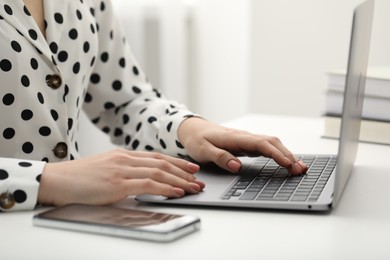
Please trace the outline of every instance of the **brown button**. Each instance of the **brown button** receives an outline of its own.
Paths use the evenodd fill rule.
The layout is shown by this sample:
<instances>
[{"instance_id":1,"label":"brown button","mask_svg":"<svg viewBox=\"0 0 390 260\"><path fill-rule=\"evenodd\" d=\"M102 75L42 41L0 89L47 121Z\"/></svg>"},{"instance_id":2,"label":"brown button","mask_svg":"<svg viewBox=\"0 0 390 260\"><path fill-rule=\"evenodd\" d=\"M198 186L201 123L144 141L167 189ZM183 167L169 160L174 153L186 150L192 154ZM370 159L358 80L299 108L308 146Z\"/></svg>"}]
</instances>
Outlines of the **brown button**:
<instances>
[{"instance_id":1,"label":"brown button","mask_svg":"<svg viewBox=\"0 0 390 260\"><path fill-rule=\"evenodd\" d=\"M53 152L56 157L62 159L66 157L67 157L68 152L68 148L66 144L62 142L59 143L54 147Z\"/></svg>"},{"instance_id":2,"label":"brown button","mask_svg":"<svg viewBox=\"0 0 390 260\"><path fill-rule=\"evenodd\" d=\"M13 195L14 194L8 193L2 193L0 196L0 208L7 209L9 209L13 207L15 203L15 199Z\"/></svg>"},{"instance_id":3,"label":"brown button","mask_svg":"<svg viewBox=\"0 0 390 260\"><path fill-rule=\"evenodd\" d=\"M47 76L46 81L46 82L49 87L53 89L57 89L61 86L62 82L62 80L60 76L55 74L53 75L51 75Z\"/></svg>"}]
</instances>

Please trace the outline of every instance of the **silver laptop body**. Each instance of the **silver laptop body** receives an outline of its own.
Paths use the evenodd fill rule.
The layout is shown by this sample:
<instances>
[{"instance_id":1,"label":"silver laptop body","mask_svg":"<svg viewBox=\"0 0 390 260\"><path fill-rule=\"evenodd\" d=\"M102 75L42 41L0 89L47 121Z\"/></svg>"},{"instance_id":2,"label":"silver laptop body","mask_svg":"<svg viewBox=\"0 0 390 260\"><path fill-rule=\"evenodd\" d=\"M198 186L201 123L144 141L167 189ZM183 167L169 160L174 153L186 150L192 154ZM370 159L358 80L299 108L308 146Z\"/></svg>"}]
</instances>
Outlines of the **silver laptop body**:
<instances>
[{"instance_id":1,"label":"silver laptop body","mask_svg":"<svg viewBox=\"0 0 390 260\"><path fill-rule=\"evenodd\" d=\"M136 196L137 201L175 205L187 205L274 209L328 211L336 206L352 171L357 153L365 85L374 8L374 0L368 0L357 7L354 12L350 44L348 65L345 90L338 152L338 156L326 155L302 155L302 159L310 166L308 173L302 176L290 176L285 168L275 173L275 169L279 168L273 160L268 163L268 158L260 157L240 157L243 166L241 174L233 175L213 165L202 165L201 170L196 177L205 182L207 187L199 194L189 195L176 199L172 199L160 196L148 195ZM318 158L320 166L310 161ZM319 167L324 167L324 173L319 173ZM258 175L261 168L265 171Z\"/></svg>"}]
</instances>

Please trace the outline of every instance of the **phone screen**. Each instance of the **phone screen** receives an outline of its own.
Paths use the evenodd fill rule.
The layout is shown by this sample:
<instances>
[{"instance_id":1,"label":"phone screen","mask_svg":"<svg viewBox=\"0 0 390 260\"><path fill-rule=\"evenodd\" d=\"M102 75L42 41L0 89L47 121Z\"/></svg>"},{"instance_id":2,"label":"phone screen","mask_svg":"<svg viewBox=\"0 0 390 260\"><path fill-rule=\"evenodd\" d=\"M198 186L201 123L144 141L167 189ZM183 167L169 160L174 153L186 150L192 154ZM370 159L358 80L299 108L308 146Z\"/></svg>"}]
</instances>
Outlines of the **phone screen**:
<instances>
[{"instance_id":1,"label":"phone screen","mask_svg":"<svg viewBox=\"0 0 390 260\"><path fill-rule=\"evenodd\" d=\"M165 241L169 241L185 235L199 229L200 222L199 218L191 216L155 212L109 206L99 206L76 204L69 205L52 209L34 216L33 221L35 225L42 226L82 231L134 238L152 240Z\"/></svg>"},{"instance_id":2,"label":"phone screen","mask_svg":"<svg viewBox=\"0 0 390 260\"><path fill-rule=\"evenodd\" d=\"M169 214L127 209L113 207L81 205L77 205L68 206L47 212L42 215L46 218L89 223L93 222L97 224L121 226L124 227L140 227L154 225L158 225L177 218L182 217L179 215Z\"/></svg>"}]
</instances>

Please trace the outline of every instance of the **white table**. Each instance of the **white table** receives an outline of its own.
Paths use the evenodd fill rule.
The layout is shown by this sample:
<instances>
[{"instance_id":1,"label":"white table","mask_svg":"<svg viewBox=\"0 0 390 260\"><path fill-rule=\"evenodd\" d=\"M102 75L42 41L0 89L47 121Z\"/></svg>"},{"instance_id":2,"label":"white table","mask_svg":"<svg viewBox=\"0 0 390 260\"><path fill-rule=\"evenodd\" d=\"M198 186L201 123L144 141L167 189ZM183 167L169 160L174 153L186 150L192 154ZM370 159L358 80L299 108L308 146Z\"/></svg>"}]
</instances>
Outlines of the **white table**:
<instances>
[{"instance_id":1,"label":"white table","mask_svg":"<svg viewBox=\"0 0 390 260\"><path fill-rule=\"evenodd\" d=\"M0 214L0 259L132 259L281 259L390 259L390 146L367 144L361 144L355 168L337 208L328 214L313 214L298 212L286 212L259 210L240 210L181 207L161 207L139 204L130 198L122 202L120 206L126 206L165 212L198 215L202 221L202 226L200 231L171 243L156 243L36 227L32 226L32 216L39 211L7 213ZM320 138L323 126L321 118L307 118L257 115L248 115L227 123L226 125L261 133L276 135L292 150L297 153L337 153L337 141Z\"/></svg>"}]
</instances>

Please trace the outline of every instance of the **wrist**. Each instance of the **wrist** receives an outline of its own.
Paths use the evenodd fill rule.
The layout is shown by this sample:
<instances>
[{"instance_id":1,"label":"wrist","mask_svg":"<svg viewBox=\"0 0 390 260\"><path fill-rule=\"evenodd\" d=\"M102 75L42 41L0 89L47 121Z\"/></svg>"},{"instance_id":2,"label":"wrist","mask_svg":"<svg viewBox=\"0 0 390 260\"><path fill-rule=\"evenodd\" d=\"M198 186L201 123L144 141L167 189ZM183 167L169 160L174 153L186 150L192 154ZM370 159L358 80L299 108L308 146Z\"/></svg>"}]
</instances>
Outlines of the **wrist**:
<instances>
[{"instance_id":1,"label":"wrist","mask_svg":"<svg viewBox=\"0 0 390 260\"><path fill-rule=\"evenodd\" d=\"M177 133L179 141L179 142L185 146L186 141L189 137L193 137L197 132L197 129L201 127L207 120L204 120L206 119L199 117L195 116L186 119L182 121L178 128Z\"/></svg>"},{"instance_id":2,"label":"wrist","mask_svg":"<svg viewBox=\"0 0 390 260\"><path fill-rule=\"evenodd\" d=\"M45 205L51 205L55 204L53 199L54 195L51 191L51 187L54 185L51 182L52 174L49 173L53 171L52 170L53 163L46 163L41 175L39 188L38 192L38 196L37 200L38 204Z\"/></svg>"}]
</instances>

